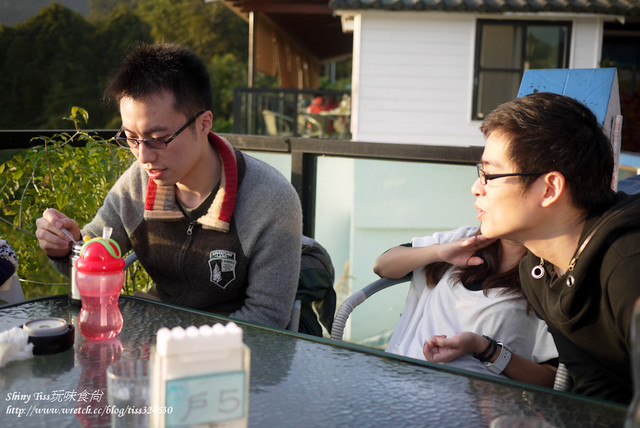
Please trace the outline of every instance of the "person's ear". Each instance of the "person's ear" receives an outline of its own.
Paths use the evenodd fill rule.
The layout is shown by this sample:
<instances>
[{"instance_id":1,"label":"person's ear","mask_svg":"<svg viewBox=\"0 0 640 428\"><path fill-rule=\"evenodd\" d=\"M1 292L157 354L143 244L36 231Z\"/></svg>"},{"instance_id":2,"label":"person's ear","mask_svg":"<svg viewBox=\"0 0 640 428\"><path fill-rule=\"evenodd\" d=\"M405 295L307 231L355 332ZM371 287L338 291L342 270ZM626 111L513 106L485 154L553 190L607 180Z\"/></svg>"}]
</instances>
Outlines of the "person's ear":
<instances>
[{"instance_id":1,"label":"person's ear","mask_svg":"<svg viewBox=\"0 0 640 428\"><path fill-rule=\"evenodd\" d=\"M209 131L210 131L212 126L213 114L210 110L206 110L201 116L201 124L199 130L205 134L206 135L208 135Z\"/></svg>"},{"instance_id":2,"label":"person's ear","mask_svg":"<svg viewBox=\"0 0 640 428\"><path fill-rule=\"evenodd\" d=\"M544 189L543 198L540 204L544 207L550 206L557 202L566 191L566 180L563 174L556 171L546 173L543 177Z\"/></svg>"}]
</instances>

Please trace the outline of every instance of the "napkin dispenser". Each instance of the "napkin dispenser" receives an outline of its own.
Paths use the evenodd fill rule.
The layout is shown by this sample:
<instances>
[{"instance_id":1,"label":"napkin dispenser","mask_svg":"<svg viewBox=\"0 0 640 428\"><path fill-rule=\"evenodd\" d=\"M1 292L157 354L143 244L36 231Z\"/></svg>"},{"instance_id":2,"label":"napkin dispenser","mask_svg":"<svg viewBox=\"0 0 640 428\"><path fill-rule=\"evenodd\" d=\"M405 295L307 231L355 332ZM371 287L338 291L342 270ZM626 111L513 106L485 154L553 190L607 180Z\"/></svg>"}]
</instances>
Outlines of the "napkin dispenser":
<instances>
[{"instance_id":1,"label":"napkin dispenser","mask_svg":"<svg viewBox=\"0 0 640 428\"><path fill-rule=\"evenodd\" d=\"M218 323L212 326L206 325L199 327L191 326L185 329L179 326L172 329L162 328L157 332L156 344L152 349L150 375L150 427L194 426L214 424L218 427L246 427L248 423L248 408L250 361L250 350L243 342L243 330L231 321L225 326Z\"/></svg>"}]
</instances>

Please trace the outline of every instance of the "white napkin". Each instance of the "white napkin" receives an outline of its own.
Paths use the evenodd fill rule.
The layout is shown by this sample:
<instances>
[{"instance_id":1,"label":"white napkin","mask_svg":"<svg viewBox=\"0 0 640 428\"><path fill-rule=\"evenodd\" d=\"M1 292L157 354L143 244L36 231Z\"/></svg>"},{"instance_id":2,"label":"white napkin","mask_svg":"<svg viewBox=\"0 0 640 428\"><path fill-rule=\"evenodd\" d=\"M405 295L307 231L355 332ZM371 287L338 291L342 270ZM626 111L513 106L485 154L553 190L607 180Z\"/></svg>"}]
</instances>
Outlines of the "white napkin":
<instances>
[{"instance_id":1,"label":"white napkin","mask_svg":"<svg viewBox=\"0 0 640 428\"><path fill-rule=\"evenodd\" d=\"M28 359L33 357L33 344L28 342L29 335L24 329L17 327L13 327L12 329L0 332L0 368L4 367L8 362Z\"/></svg>"}]
</instances>

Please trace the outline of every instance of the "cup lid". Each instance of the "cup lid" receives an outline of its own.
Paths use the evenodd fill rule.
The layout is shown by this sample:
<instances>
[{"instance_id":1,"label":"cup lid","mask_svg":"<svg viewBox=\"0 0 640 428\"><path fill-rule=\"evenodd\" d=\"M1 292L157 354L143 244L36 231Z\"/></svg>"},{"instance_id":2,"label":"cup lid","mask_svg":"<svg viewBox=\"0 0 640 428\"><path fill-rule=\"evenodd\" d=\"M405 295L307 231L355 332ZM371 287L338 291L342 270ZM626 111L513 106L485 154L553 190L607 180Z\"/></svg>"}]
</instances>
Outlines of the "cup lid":
<instances>
[{"instance_id":1,"label":"cup lid","mask_svg":"<svg viewBox=\"0 0 640 428\"><path fill-rule=\"evenodd\" d=\"M66 321L60 318L42 318L28 321L23 324L23 329L31 336L39 337L57 335L66 332L68 329L68 325Z\"/></svg>"},{"instance_id":2,"label":"cup lid","mask_svg":"<svg viewBox=\"0 0 640 428\"><path fill-rule=\"evenodd\" d=\"M28 342L33 344L33 355L39 355L51 354L65 351L72 347L74 342L74 327L63 319L59 318L42 318L28 321L23 324L22 329L28 334Z\"/></svg>"},{"instance_id":3,"label":"cup lid","mask_svg":"<svg viewBox=\"0 0 640 428\"><path fill-rule=\"evenodd\" d=\"M121 256L121 252L118 243L111 239L95 238L85 243L80 253L80 256L76 262L77 269L82 272L105 272L116 271L124 269L125 263Z\"/></svg>"}]
</instances>

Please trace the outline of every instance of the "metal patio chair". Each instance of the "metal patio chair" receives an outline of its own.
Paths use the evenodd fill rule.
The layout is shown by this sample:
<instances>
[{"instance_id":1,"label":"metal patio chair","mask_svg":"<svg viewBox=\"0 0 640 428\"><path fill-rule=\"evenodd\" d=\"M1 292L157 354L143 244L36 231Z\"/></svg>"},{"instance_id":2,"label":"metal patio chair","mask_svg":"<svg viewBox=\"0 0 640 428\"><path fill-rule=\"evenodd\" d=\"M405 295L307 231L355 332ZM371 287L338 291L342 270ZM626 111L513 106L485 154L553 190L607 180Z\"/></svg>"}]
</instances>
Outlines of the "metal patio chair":
<instances>
[{"instance_id":1,"label":"metal patio chair","mask_svg":"<svg viewBox=\"0 0 640 428\"><path fill-rule=\"evenodd\" d=\"M263 110L262 114L266 130L269 136L292 136L295 123L294 119L290 117L271 110Z\"/></svg>"},{"instance_id":2,"label":"metal patio chair","mask_svg":"<svg viewBox=\"0 0 640 428\"><path fill-rule=\"evenodd\" d=\"M363 303L368 298L380 291L395 285L411 281L413 274L409 274L403 277L395 279L385 278L381 278L371 283L362 289L349 296L340 306L335 316L331 333L331 340L342 341L345 326L350 315L356 307ZM568 371L563 363L560 363L555 377L553 389L560 391L569 391L571 385L571 381Z\"/></svg>"}]
</instances>

